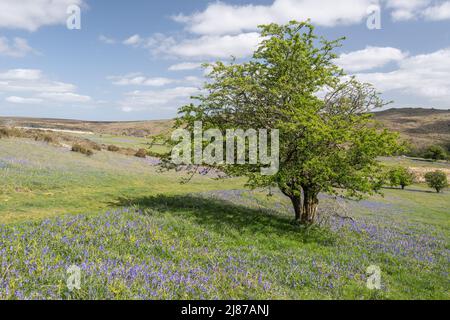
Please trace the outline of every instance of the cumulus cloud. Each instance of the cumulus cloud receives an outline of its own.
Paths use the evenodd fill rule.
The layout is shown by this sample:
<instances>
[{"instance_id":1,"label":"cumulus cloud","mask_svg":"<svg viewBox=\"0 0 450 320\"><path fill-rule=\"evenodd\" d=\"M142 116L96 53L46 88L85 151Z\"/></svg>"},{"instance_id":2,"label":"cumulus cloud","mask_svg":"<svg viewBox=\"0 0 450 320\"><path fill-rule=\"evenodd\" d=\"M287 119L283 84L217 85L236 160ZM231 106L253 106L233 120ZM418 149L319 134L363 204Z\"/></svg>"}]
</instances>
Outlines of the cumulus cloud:
<instances>
[{"instance_id":1,"label":"cumulus cloud","mask_svg":"<svg viewBox=\"0 0 450 320\"><path fill-rule=\"evenodd\" d=\"M229 58L230 56L234 56L238 58L242 58L251 55L261 41L260 35L255 32L250 33L244 33L236 35L212 36L207 35L194 39L190 39L184 40L171 47L167 51L167 53L178 57L189 58Z\"/></svg>"},{"instance_id":2,"label":"cumulus cloud","mask_svg":"<svg viewBox=\"0 0 450 320\"><path fill-rule=\"evenodd\" d=\"M140 73L132 73L127 75L117 76L111 76L107 79L111 80L114 85L123 86L137 85L142 86L148 86L159 87L167 85L175 82L175 80L162 77L153 77L155 78L145 76Z\"/></svg>"},{"instance_id":3,"label":"cumulus cloud","mask_svg":"<svg viewBox=\"0 0 450 320\"><path fill-rule=\"evenodd\" d=\"M188 103L190 97L199 92L199 89L195 87L176 87L162 90L140 91L134 91L126 93L124 100L120 103L122 111L127 112L146 110L162 110L166 109L176 110L182 103Z\"/></svg>"},{"instance_id":4,"label":"cumulus cloud","mask_svg":"<svg viewBox=\"0 0 450 320\"><path fill-rule=\"evenodd\" d=\"M407 55L400 50L395 48L389 47L372 47L368 46L365 49L348 53L341 54L339 58L335 62L346 71L351 72L357 72L382 67L386 65L391 62L397 62L403 60Z\"/></svg>"},{"instance_id":5,"label":"cumulus cloud","mask_svg":"<svg viewBox=\"0 0 450 320\"><path fill-rule=\"evenodd\" d=\"M404 21L420 19L433 20L443 20L450 19L450 1L446 0L386 0L386 7L391 10L391 15L394 21Z\"/></svg>"},{"instance_id":6,"label":"cumulus cloud","mask_svg":"<svg viewBox=\"0 0 450 320\"><path fill-rule=\"evenodd\" d=\"M360 73L356 75L359 80L374 84L377 88L383 92L398 91L413 96L431 99L433 101L441 102L450 105L450 77L447 76L450 74L450 48L448 48L431 53L413 56L406 58L398 63L398 68L394 71L382 73L381 72L373 73Z\"/></svg>"},{"instance_id":7,"label":"cumulus cloud","mask_svg":"<svg viewBox=\"0 0 450 320\"><path fill-rule=\"evenodd\" d=\"M193 70L197 69L201 67L201 63L185 62L183 63L175 64L170 66L169 69L169 71L182 71Z\"/></svg>"},{"instance_id":8,"label":"cumulus cloud","mask_svg":"<svg viewBox=\"0 0 450 320\"><path fill-rule=\"evenodd\" d=\"M368 15L367 11L370 6L379 2L376 0L343 0L339 1L331 0L324 0L320 1L312 0L276 0L270 5L232 5L221 2L217 2L209 5L204 11L195 13L191 15L186 15L180 14L173 17L175 21L185 24L187 30L192 33L204 35L212 35L235 34L252 31L255 31L258 25L270 23L285 23L291 20L302 20L311 19L312 22L318 25L330 27L338 25L348 25L362 22Z\"/></svg>"},{"instance_id":9,"label":"cumulus cloud","mask_svg":"<svg viewBox=\"0 0 450 320\"><path fill-rule=\"evenodd\" d=\"M104 35L100 35L99 38L99 39L102 43L109 44L115 44L117 41L113 38L108 37Z\"/></svg>"},{"instance_id":10,"label":"cumulus cloud","mask_svg":"<svg viewBox=\"0 0 450 320\"><path fill-rule=\"evenodd\" d=\"M171 37L164 37L160 35L154 36L142 41L140 46L145 48L151 51L153 55L174 58L201 60L215 58L228 58L232 56L239 58L247 57L252 54L261 40L260 35L254 32L232 35L206 35L195 38L188 38L177 40ZM186 70L195 68L201 66L197 63L195 64L183 64L172 67L172 70Z\"/></svg>"},{"instance_id":11,"label":"cumulus cloud","mask_svg":"<svg viewBox=\"0 0 450 320\"><path fill-rule=\"evenodd\" d=\"M450 20L450 1L446 1L446 2L432 6L429 7L424 10L423 15L426 19L434 21L446 20Z\"/></svg>"},{"instance_id":12,"label":"cumulus cloud","mask_svg":"<svg viewBox=\"0 0 450 320\"><path fill-rule=\"evenodd\" d=\"M38 98L27 98L15 96L10 96L6 98L5 97L5 101L16 104L39 104L43 102L43 100Z\"/></svg>"},{"instance_id":13,"label":"cumulus cloud","mask_svg":"<svg viewBox=\"0 0 450 320\"><path fill-rule=\"evenodd\" d=\"M43 99L58 102L76 103L81 102L88 102L92 100L91 97L84 95L80 95L75 93L69 92L47 92L39 94L38 93L38 97L45 98Z\"/></svg>"},{"instance_id":14,"label":"cumulus cloud","mask_svg":"<svg viewBox=\"0 0 450 320\"><path fill-rule=\"evenodd\" d=\"M132 36L123 41L123 44L132 46L136 46L142 43L143 39L137 34L136 34Z\"/></svg>"},{"instance_id":15,"label":"cumulus cloud","mask_svg":"<svg viewBox=\"0 0 450 320\"><path fill-rule=\"evenodd\" d=\"M84 4L82 0L2 0L0 3L0 28L18 29L22 29L30 31L35 31L41 27L50 25L65 24L68 17L67 8L71 5L76 5L83 6Z\"/></svg>"},{"instance_id":16,"label":"cumulus cloud","mask_svg":"<svg viewBox=\"0 0 450 320\"><path fill-rule=\"evenodd\" d=\"M91 96L76 94L76 86L72 84L52 80L45 77L42 71L37 69L12 69L4 72L0 72L0 91L10 93L14 92L15 94L10 96L5 99L7 102L19 104L63 103L84 103L92 101ZM20 96L16 94L20 92Z\"/></svg>"},{"instance_id":17,"label":"cumulus cloud","mask_svg":"<svg viewBox=\"0 0 450 320\"><path fill-rule=\"evenodd\" d=\"M21 38L17 37L11 41L5 37L0 37L0 55L2 55L17 58L23 57L30 53L37 53L32 47L30 47L26 39Z\"/></svg>"}]
</instances>

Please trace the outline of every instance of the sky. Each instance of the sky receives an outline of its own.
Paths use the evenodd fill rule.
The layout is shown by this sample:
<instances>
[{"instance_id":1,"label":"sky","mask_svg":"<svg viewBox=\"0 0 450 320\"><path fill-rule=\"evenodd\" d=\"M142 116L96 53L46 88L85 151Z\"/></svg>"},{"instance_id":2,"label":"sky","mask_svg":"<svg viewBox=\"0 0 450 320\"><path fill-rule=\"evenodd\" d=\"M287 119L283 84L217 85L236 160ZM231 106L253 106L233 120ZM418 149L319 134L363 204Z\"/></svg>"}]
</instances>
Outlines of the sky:
<instances>
[{"instance_id":1,"label":"sky","mask_svg":"<svg viewBox=\"0 0 450 320\"><path fill-rule=\"evenodd\" d=\"M151 0L114 1L105 0L0 0L0 116L17 116L95 120L140 120L167 119L175 116L178 108L190 102L190 97L201 91L205 72L200 66L203 62L226 61L233 55L241 61L247 60L260 42L257 25L311 19L318 34L330 40L345 36L346 40L338 51L339 57L336 61L345 71L363 81L371 83L382 93L385 99L394 101L390 107L414 107L450 109L450 1L446 0L225 0L221 1Z\"/></svg>"}]
</instances>

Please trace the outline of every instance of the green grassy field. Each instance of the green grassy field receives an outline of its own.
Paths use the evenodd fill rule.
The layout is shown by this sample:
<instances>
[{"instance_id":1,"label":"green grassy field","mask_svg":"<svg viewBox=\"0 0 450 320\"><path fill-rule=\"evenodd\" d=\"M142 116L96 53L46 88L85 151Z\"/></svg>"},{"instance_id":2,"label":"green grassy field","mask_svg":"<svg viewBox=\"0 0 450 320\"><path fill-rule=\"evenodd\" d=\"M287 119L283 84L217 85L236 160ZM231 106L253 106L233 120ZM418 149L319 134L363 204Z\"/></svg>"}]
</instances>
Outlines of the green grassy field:
<instances>
[{"instance_id":1,"label":"green grassy field","mask_svg":"<svg viewBox=\"0 0 450 320\"><path fill-rule=\"evenodd\" d=\"M0 299L30 298L35 299L229 299L449 299L449 228L450 191L437 195L423 185L414 185L404 191L386 188L383 196L376 196L357 203L321 195L321 212L323 216L334 211L351 216L354 220L330 216L320 227L307 229L292 224L292 213L288 201L276 191L271 198L262 192L245 190L241 179L215 180L205 176L196 176L187 186L179 183L183 173L159 172L152 159L143 159L102 151L90 157L71 152L67 149L25 139L0 139ZM67 269L72 264L80 266L82 271L81 289L70 292L66 287ZM371 264L381 267L381 290L372 291L366 288L367 275L366 270Z\"/></svg>"}]
</instances>

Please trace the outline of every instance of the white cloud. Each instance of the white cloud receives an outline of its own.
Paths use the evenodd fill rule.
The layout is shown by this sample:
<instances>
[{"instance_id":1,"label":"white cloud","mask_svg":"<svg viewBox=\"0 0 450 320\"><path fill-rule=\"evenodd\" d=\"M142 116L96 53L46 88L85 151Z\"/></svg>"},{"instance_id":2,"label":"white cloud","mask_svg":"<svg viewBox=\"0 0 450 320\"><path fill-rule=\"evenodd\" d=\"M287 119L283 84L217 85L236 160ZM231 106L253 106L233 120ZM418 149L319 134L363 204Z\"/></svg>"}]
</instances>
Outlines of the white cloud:
<instances>
[{"instance_id":1,"label":"white cloud","mask_svg":"<svg viewBox=\"0 0 450 320\"><path fill-rule=\"evenodd\" d=\"M88 102L92 100L91 97L70 92L44 92L46 93L42 93L38 94L38 97L44 98L44 99L57 102L78 103Z\"/></svg>"},{"instance_id":2,"label":"white cloud","mask_svg":"<svg viewBox=\"0 0 450 320\"><path fill-rule=\"evenodd\" d=\"M0 28L23 29L30 31L35 31L41 27L44 26L60 24L64 24L68 18L67 9L70 5L84 5L83 0L2 0L0 2Z\"/></svg>"},{"instance_id":3,"label":"white cloud","mask_svg":"<svg viewBox=\"0 0 450 320\"><path fill-rule=\"evenodd\" d=\"M111 76L107 79L111 80L114 85L123 86L137 85L142 86L150 86L159 87L167 85L176 81L174 80L162 77L156 77L152 78L144 76L140 73L132 73L127 75L119 76Z\"/></svg>"},{"instance_id":4,"label":"white cloud","mask_svg":"<svg viewBox=\"0 0 450 320\"><path fill-rule=\"evenodd\" d=\"M32 53L37 53L34 49L30 47L26 39L16 37L11 42L8 38L4 37L0 37L0 55L8 56L17 58L26 56L27 54Z\"/></svg>"},{"instance_id":5,"label":"white cloud","mask_svg":"<svg viewBox=\"0 0 450 320\"><path fill-rule=\"evenodd\" d=\"M162 90L142 91L136 91L125 93L125 99L120 103L122 111L128 112L144 110L171 109L175 110L185 103L188 103L190 97L199 92L199 89L194 87L176 87Z\"/></svg>"},{"instance_id":6,"label":"white cloud","mask_svg":"<svg viewBox=\"0 0 450 320\"><path fill-rule=\"evenodd\" d=\"M185 39L178 42L172 38L153 37L146 41L144 47L148 49L155 55L176 58L200 59L221 58L228 58L233 56L240 58L246 57L252 54L261 40L260 35L254 31L250 33L244 33L236 35L206 35L192 39Z\"/></svg>"},{"instance_id":7,"label":"white cloud","mask_svg":"<svg viewBox=\"0 0 450 320\"><path fill-rule=\"evenodd\" d=\"M424 54L409 57L399 62L399 66L397 70L391 72L381 73L363 73L357 74L358 79L374 84L380 90L384 92L397 91L413 96L431 99L433 101L441 102L450 106L450 72L450 48L448 48L428 54Z\"/></svg>"},{"instance_id":8,"label":"white cloud","mask_svg":"<svg viewBox=\"0 0 450 320\"><path fill-rule=\"evenodd\" d=\"M376 68L382 67L386 65L391 62L403 60L407 55L400 50L395 48L389 47L372 47L368 46L365 49L348 53L342 54L340 56L335 62L346 71L351 72L357 72L365 70L370 70Z\"/></svg>"},{"instance_id":9,"label":"white cloud","mask_svg":"<svg viewBox=\"0 0 450 320\"><path fill-rule=\"evenodd\" d=\"M428 7L423 13L423 15L426 19L435 21L446 20L450 19L450 1L446 1L446 2L433 6Z\"/></svg>"},{"instance_id":10,"label":"white cloud","mask_svg":"<svg viewBox=\"0 0 450 320\"><path fill-rule=\"evenodd\" d=\"M170 66L168 70L171 71L180 71L193 70L197 69L201 67L201 63L183 62L185 63L181 63Z\"/></svg>"},{"instance_id":11,"label":"white cloud","mask_svg":"<svg viewBox=\"0 0 450 320\"><path fill-rule=\"evenodd\" d=\"M5 101L16 104L39 104L43 102L43 100L38 98L27 98L15 96L10 96L6 98L5 97Z\"/></svg>"},{"instance_id":12,"label":"white cloud","mask_svg":"<svg viewBox=\"0 0 450 320\"><path fill-rule=\"evenodd\" d=\"M68 103L84 103L92 101L91 97L76 93L76 86L72 84L52 80L45 77L41 70L35 69L14 69L4 72L0 72L0 91L5 92L21 92L19 93L30 95L30 97L25 97L13 95L5 99L7 102L14 103L30 104L53 103L59 103L63 102Z\"/></svg>"},{"instance_id":13,"label":"white cloud","mask_svg":"<svg viewBox=\"0 0 450 320\"><path fill-rule=\"evenodd\" d=\"M418 17L418 11L423 10L432 0L387 0L386 5L387 8L392 10L391 15L394 21L401 21L410 20Z\"/></svg>"},{"instance_id":14,"label":"white cloud","mask_svg":"<svg viewBox=\"0 0 450 320\"><path fill-rule=\"evenodd\" d=\"M132 46L136 46L142 43L143 39L137 34L136 34L132 36L123 41L123 44Z\"/></svg>"},{"instance_id":15,"label":"white cloud","mask_svg":"<svg viewBox=\"0 0 450 320\"><path fill-rule=\"evenodd\" d=\"M209 5L204 11L195 13L191 15L179 15L172 17L176 21L185 24L188 31L198 34L207 35L237 34L250 31L255 31L258 25L270 23L286 23L292 20L302 21L310 18L313 24L330 27L338 25L348 25L362 22L368 15L367 11L370 6L378 3L378 0L343 0L339 1L331 0L275 0L272 5L231 5L221 2L217 2Z\"/></svg>"},{"instance_id":16,"label":"white cloud","mask_svg":"<svg viewBox=\"0 0 450 320\"><path fill-rule=\"evenodd\" d=\"M394 21L404 21L422 19L438 21L439 20L445 20L450 19L450 1L434 0L386 0L386 7L391 10L391 15Z\"/></svg>"},{"instance_id":17,"label":"white cloud","mask_svg":"<svg viewBox=\"0 0 450 320\"><path fill-rule=\"evenodd\" d=\"M12 69L0 74L0 79L15 80L37 80L41 78L42 74L41 70L35 69Z\"/></svg>"},{"instance_id":18,"label":"white cloud","mask_svg":"<svg viewBox=\"0 0 450 320\"><path fill-rule=\"evenodd\" d=\"M103 35L101 35L100 34L99 39L102 43L109 44L115 44L117 41L113 38L108 37Z\"/></svg>"},{"instance_id":19,"label":"white cloud","mask_svg":"<svg viewBox=\"0 0 450 320\"><path fill-rule=\"evenodd\" d=\"M199 38L191 40L185 40L178 44L170 48L169 52L179 57L200 58L227 58L231 56L234 56L238 58L242 58L251 55L261 40L260 35L255 32L250 33L245 33L236 35L212 36L203 36Z\"/></svg>"}]
</instances>

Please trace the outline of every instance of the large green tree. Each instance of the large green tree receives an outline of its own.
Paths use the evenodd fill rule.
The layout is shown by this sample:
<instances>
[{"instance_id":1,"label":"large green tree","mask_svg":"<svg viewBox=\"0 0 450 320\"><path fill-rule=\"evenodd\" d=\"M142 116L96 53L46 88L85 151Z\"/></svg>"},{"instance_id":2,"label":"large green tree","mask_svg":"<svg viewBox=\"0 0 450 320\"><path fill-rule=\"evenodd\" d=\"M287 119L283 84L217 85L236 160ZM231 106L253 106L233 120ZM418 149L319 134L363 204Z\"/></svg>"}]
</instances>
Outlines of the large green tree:
<instances>
[{"instance_id":1,"label":"large green tree","mask_svg":"<svg viewBox=\"0 0 450 320\"><path fill-rule=\"evenodd\" d=\"M228 129L279 129L280 161L278 174L270 176L260 175L262 164L232 165L218 165L220 169L233 176L246 176L250 187L278 186L282 193L290 198L295 212L295 219L304 225L316 222L319 192L341 193L358 198L365 194L375 192L382 187L382 178L378 156L392 154L397 148L397 136L377 127L372 121L368 109L384 105L377 93L370 85L360 83L345 74L335 63L335 49L341 45L342 39L328 41L315 35L314 28L310 23L291 22L286 25L271 24L260 27L262 42L249 61L238 64L234 59L230 64L219 62L208 65L210 72L202 94L194 98L196 102L180 109L178 124L192 129L195 121L202 121L205 128L217 128L224 132Z\"/></svg>"}]
</instances>

